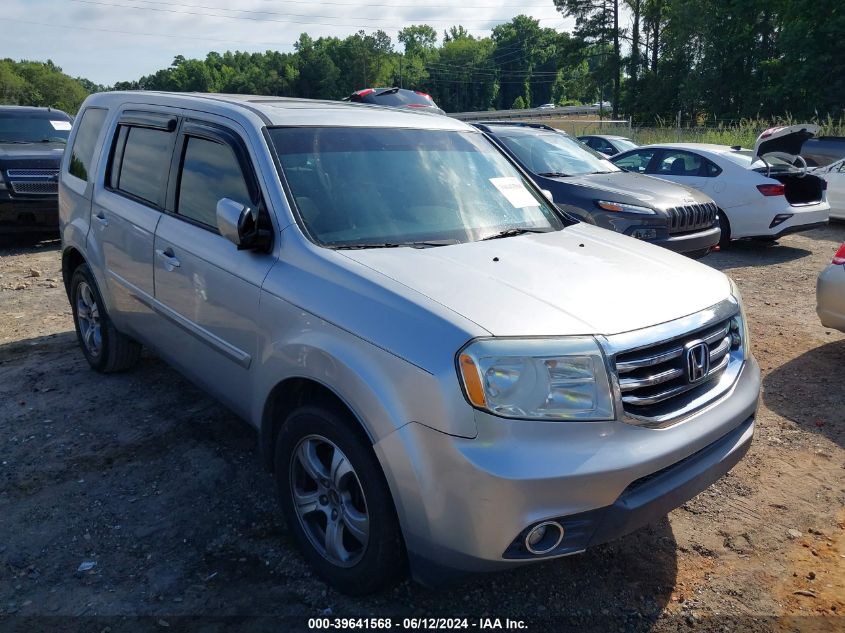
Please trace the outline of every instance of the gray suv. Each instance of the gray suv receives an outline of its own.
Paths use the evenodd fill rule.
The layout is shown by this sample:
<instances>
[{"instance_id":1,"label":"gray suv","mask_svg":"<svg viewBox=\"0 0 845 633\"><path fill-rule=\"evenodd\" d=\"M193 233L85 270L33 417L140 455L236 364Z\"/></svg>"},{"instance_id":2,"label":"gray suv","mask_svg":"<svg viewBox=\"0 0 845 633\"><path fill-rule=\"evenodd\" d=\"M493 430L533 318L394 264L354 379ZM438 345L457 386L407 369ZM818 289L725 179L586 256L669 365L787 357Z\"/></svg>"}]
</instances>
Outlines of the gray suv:
<instances>
[{"instance_id":1,"label":"gray suv","mask_svg":"<svg viewBox=\"0 0 845 633\"><path fill-rule=\"evenodd\" d=\"M760 383L759 367L750 353L746 323L737 287L722 273L661 248L570 219L552 206L524 172L479 131L450 118L364 105L261 97L112 92L89 96L74 124L60 174L60 212L64 277L82 352L94 370L108 372L131 368L144 344L257 428L262 461L275 474L287 527L310 563L335 587L349 593L374 592L409 571L421 582L436 583L454 572L494 570L574 554L656 520L718 479L742 457L751 442Z\"/></svg>"}]
</instances>

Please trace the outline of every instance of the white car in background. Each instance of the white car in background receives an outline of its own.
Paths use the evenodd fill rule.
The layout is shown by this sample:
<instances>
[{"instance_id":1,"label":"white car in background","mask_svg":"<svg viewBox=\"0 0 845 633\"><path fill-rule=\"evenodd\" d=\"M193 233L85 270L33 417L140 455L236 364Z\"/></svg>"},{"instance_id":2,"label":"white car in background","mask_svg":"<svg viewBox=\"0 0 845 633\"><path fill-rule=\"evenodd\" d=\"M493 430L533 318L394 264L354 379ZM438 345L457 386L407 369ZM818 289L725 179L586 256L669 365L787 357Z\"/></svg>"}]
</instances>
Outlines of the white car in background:
<instances>
[{"instance_id":1,"label":"white car in background","mask_svg":"<svg viewBox=\"0 0 845 633\"><path fill-rule=\"evenodd\" d=\"M825 179L827 183L827 199L830 206L830 218L845 221L845 157L829 165L813 170L813 174L817 175Z\"/></svg>"},{"instance_id":2,"label":"white car in background","mask_svg":"<svg viewBox=\"0 0 845 633\"><path fill-rule=\"evenodd\" d=\"M711 197L719 205L722 236L720 245L725 248L732 239L749 238L773 241L786 234L811 229L827 223L830 211L825 193L826 181L808 169L799 155L802 143L816 134L819 128L814 125L794 125L766 130L757 139L754 150L714 144L676 143L648 145L615 155L609 159L618 166L627 170L661 178L699 189Z\"/></svg>"}]
</instances>

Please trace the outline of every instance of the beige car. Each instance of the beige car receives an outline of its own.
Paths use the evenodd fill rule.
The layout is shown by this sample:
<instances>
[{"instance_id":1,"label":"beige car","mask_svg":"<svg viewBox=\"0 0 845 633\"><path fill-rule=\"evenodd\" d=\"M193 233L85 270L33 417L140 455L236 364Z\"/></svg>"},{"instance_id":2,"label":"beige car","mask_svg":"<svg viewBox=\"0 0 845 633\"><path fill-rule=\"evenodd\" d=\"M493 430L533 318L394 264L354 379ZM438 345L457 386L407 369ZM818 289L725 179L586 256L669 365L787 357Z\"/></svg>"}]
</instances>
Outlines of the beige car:
<instances>
[{"instance_id":1,"label":"beige car","mask_svg":"<svg viewBox=\"0 0 845 633\"><path fill-rule=\"evenodd\" d=\"M831 263L820 274L817 283L817 312L820 318L822 325L845 332L845 243L843 243L835 255Z\"/></svg>"}]
</instances>

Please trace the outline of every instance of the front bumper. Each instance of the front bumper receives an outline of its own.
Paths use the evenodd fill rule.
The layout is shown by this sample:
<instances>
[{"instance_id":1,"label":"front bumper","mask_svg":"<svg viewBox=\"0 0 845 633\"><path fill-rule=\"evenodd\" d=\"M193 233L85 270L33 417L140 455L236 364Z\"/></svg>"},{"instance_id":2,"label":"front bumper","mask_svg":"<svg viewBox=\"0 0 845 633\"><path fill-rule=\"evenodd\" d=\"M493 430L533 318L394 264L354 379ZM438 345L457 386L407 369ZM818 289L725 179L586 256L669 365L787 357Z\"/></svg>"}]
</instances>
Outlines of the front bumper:
<instances>
[{"instance_id":1,"label":"front bumper","mask_svg":"<svg viewBox=\"0 0 845 633\"><path fill-rule=\"evenodd\" d=\"M477 412L478 435L474 440L450 436L412 422L377 443L374 448L383 465L393 493L415 577L423 582L440 582L451 571L488 571L579 552L589 547L623 535L667 513L714 482L736 464L750 445L760 385L759 366L749 357L734 386L724 397L676 425L661 429L640 427L620 422L537 422L503 419ZM558 520L566 530L561 544L546 556L529 556L517 549L527 529L544 520Z\"/></svg>"},{"instance_id":2,"label":"front bumper","mask_svg":"<svg viewBox=\"0 0 845 633\"><path fill-rule=\"evenodd\" d=\"M669 249L675 252L684 253L706 250L715 247L719 242L721 235L721 230L719 226L715 226L708 229L691 233L676 235L669 235L667 239L653 241L652 243Z\"/></svg>"},{"instance_id":3,"label":"front bumper","mask_svg":"<svg viewBox=\"0 0 845 633\"><path fill-rule=\"evenodd\" d=\"M839 330L845 332L845 265L837 264L829 264L820 274L817 281L817 312L823 326Z\"/></svg>"},{"instance_id":4,"label":"front bumper","mask_svg":"<svg viewBox=\"0 0 845 633\"><path fill-rule=\"evenodd\" d=\"M34 198L12 197L3 191L0 195L0 235L18 233L59 233L58 212L58 196Z\"/></svg>"}]
</instances>

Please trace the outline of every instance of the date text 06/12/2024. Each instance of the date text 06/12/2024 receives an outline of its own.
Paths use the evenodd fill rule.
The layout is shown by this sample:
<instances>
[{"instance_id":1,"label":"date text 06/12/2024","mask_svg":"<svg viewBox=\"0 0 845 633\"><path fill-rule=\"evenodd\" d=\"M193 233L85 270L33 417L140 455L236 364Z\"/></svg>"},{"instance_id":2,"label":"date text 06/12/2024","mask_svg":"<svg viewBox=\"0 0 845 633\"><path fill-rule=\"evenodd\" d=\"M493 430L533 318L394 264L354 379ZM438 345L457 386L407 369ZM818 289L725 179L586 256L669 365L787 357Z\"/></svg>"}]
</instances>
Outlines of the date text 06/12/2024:
<instances>
[{"instance_id":1,"label":"date text 06/12/2024","mask_svg":"<svg viewBox=\"0 0 845 633\"><path fill-rule=\"evenodd\" d=\"M486 617L477 619L463 618L406 618L394 621L390 618L309 618L307 627L312 630L442 630L461 629L468 630L472 629L483 630L527 630L528 626L524 620L505 618L491 618Z\"/></svg>"}]
</instances>

